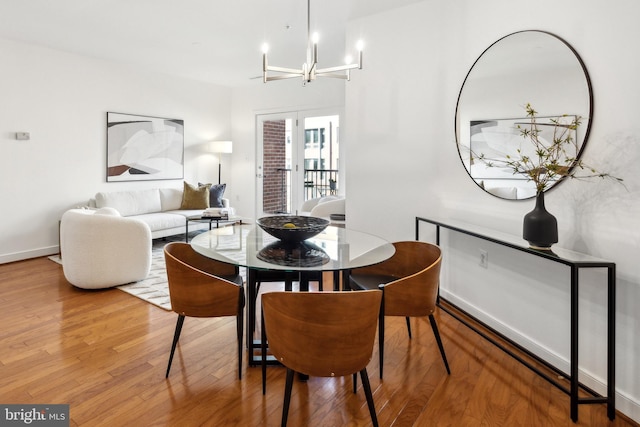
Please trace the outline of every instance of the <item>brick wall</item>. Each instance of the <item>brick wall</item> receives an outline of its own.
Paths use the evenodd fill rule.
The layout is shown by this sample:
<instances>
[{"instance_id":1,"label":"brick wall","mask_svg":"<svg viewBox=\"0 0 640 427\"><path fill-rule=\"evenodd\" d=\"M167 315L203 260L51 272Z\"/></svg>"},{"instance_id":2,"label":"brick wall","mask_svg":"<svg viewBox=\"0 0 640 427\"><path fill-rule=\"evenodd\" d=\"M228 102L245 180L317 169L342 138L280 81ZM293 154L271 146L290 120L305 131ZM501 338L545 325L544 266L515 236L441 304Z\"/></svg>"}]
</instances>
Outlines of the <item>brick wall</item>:
<instances>
[{"instance_id":1,"label":"brick wall","mask_svg":"<svg viewBox=\"0 0 640 427\"><path fill-rule=\"evenodd\" d=\"M283 185L284 173L277 169L284 169L286 165L285 161L286 151L286 124L285 120L264 121L263 126L263 209L264 213L278 213L286 211L286 185Z\"/></svg>"}]
</instances>

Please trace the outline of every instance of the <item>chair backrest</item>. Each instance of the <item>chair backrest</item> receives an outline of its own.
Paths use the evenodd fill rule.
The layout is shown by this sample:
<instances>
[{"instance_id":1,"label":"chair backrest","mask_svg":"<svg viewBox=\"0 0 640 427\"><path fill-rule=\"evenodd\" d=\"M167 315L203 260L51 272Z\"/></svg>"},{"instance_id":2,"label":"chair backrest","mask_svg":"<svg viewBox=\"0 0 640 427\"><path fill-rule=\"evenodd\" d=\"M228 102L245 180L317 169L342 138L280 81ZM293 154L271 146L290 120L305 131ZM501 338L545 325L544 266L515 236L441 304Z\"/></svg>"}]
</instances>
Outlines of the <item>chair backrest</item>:
<instances>
[{"instance_id":1,"label":"chair backrest","mask_svg":"<svg viewBox=\"0 0 640 427\"><path fill-rule=\"evenodd\" d=\"M380 307L382 292L375 290L358 292L275 292L267 293L262 296L262 307L269 348L275 357L285 366L299 373L320 377L343 376L358 372L366 367L371 358Z\"/></svg>"},{"instance_id":2,"label":"chair backrest","mask_svg":"<svg viewBox=\"0 0 640 427\"><path fill-rule=\"evenodd\" d=\"M442 257L440 247L429 243L414 241L394 242L396 252L391 258L377 267L386 269L384 274L399 278L387 284L384 289L384 309L385 315L394 316L426 316L432 313L435 308L438 291Z\"/></svg>"},{"instance_id":3,"label":"chair backrest","mask_svg":"<svg viewBox=\"0 0 640 427\"><path fill-rule=\"evenodd\" d=\"M172 310L182 315L194 317L210 317L233 316L237 315L239 308L243 303L243 290L242 286L222 277L230 279L238 275L238 267L207 258L194 251L189 244L178 242L166 244L164 251Z\"/></svg>"}]
</instances>

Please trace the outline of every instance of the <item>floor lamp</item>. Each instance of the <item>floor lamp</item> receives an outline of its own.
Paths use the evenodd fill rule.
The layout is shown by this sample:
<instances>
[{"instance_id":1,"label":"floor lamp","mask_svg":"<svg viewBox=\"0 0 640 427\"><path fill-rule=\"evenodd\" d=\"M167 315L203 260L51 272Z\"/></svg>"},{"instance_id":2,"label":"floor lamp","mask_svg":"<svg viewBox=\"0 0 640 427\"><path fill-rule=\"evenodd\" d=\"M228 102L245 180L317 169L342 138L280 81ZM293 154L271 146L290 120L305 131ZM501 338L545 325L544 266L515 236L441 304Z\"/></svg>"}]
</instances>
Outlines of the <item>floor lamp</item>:
<instances>
[{"instance_id":1,"label":"floor lamp","mask_svg":"<svg viewBox=\"0 0 640 427\"><path fill-rule=\"evenodd\" d=\"M221 154L228 154L232 153L232 148L233 144L232 141L212 141L210 144L210 148L211 152L218 154L218 184L221 184Z\"/></svg>"}]
</instances>

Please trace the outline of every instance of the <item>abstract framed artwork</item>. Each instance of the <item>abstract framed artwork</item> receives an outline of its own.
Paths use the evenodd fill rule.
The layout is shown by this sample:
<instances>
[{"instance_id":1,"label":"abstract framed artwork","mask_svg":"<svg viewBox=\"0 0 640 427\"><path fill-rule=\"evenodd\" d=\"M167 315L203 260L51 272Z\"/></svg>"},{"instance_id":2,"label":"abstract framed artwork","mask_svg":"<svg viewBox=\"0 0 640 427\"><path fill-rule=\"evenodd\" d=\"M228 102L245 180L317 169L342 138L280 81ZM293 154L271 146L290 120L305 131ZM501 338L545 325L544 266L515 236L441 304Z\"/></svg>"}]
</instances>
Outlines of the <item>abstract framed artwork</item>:
<instances>
[{"instance_id":1,"label":"abstract framed artwork","mask_svg":"<svg viewBox=\"0 0 640 427\"><path fill-rule=\"evenodd\" d=\"M107 182L177 179L183 179L184 173L184 120L172 119L112 112L107 112Z\"/></svg>"}]
</instances>

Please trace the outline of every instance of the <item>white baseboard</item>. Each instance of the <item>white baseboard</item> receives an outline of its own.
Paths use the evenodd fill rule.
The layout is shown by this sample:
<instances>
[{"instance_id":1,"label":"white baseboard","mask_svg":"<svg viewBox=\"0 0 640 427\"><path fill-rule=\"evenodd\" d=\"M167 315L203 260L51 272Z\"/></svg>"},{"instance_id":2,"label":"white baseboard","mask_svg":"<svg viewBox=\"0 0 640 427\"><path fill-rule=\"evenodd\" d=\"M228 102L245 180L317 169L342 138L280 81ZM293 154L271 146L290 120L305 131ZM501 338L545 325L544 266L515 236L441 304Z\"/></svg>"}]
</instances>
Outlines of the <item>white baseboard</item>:
<instances>
[{"instance_id":1,"label":"white baseboard","mask_svg":"<svg viewBox=\"0 0 640 427\"><path fill-rule=\"evenodd\" d=\"M570 366L568 358L554 352L527 336L512 328L458 296L447 291L441 288L440 295L474 317L490 326L507 337L511 339L549 363L564 372L569 372ZM624 414L635 421L640 422L640 402L636 400L631 396L616 388L615 404L616 410ZM606 380L598 377L589 372L579 368L579 377L581 383L602 395L606 395Z\"/></svg>"},{"instance_id":2,"label":"white baseboard","mask_svg":"<svg viewBox=\"0 0 640 427\"><path fill-rule=\"evenodd\" d=\"M1 264L19 261L51 255L59 253L59 245L34 249L26 251L6 254L0 254L0 263Z\"/></svg>"}]
</instances>

